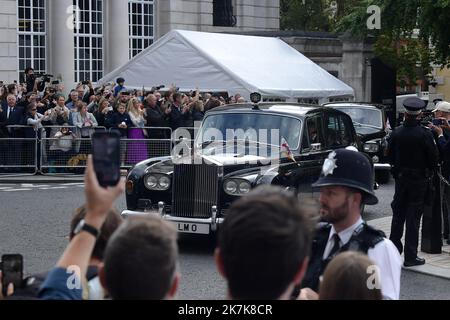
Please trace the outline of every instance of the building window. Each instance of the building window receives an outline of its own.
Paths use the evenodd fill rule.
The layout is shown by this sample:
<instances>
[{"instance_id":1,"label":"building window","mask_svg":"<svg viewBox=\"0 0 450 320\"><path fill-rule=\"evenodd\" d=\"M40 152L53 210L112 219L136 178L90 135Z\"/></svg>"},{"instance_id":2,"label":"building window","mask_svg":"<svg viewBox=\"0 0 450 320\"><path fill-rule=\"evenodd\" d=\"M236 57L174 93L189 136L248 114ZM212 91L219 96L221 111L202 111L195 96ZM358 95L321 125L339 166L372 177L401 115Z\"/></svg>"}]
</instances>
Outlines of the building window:
<instances>
[{"instance_id":1,"label":"building window","mask_svg":"<svg viewBox=\"0 0 450 320\"><path fill-rule=\"evenodd\" d=\"M153 43L154 39L154 0L129 0L128 6L129 20L129 58L131 59Z\"/></svg>"},{"instance_id":2,"label":"building window","mask_svg":"<svg viewBox=\"0 0 450 320\"><path fill-rule=\"evenodd\" d=\"M233 12L233 7L232 0L213 0L213 26L230 27L234 27L236 24L236 18Z\"/></svg>"},{"instance_id":3,"label":"building window","mask_svg":"<svg viewBox=\"0 0 450 320\"><path fill-rule=\"evenodd\" d=\"M19 69L22 73L27 67L31 67L38 73L45 73L47 68L46 61L46 9L45 0L18 0L18 29Z\"/></svg>"},{"instance_id":4,"label":"building window","mask_svg":"<svg viewBox=\"0 0 450 320\"><path fill-rule=\"evenodd\" d=\"M96 82L103 77L103 0L73 0L75 23L75 35L74 39L75 57L75 81L78 82L90 80Z\"/></svg>"}]
</instances>

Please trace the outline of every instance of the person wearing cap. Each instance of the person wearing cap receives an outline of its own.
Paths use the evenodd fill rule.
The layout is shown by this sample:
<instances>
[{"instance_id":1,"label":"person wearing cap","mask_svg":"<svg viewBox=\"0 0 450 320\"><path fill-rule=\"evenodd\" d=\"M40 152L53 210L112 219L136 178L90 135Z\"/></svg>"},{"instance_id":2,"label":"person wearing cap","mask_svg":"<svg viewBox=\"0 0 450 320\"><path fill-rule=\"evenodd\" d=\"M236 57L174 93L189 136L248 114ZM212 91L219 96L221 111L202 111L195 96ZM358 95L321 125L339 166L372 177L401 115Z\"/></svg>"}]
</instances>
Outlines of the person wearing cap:
<instances>
[{"instance_id":1,"label":"person wearing cap","mask_svg":"<svg viewBox=\"0 0 450 320\"><path fill-rule=\"evenodd\" d=\"M417 256L417 252L420 222L426 203L431 201L431 188L433 172L438 168L438 150L431 131L427 128L421 126L419 120L422 110L426 108L426 102L416 97L404 100L404 106L406 110L404 123L393 131L388 142L388 158L395 180L395 193L391 205L393 212L390 239L401 254L403 250L402 240L405 222L406 226L404 252L404 266L408 267L425 264L425 260Z\"/></svg>"},{"instance_id":2,"label":"person wearing cap","mask_svg":"<svg viewBox=\"0 0 450 320\"><path fill-rule=\"evenodd\" d=\"M441 165L442 175L448 180L450 180L450 127L449 123L450 119L450 103L445 101L441 101L436 105L436 109L432 111L434 113L436 122L433 122L437 125L432 124L430 126L432 130L436 133L437 141L441 157ZM449 237L450 230L449 226L450 216L450 188L446 183L442 184L443 192L443 238L447 240L447 244L450 244L450 235ZM442 123L438 125L439 120Z\"/></svg>"},{"instance_id":3,"label":"person wearing cap","mask_svg":"<svg viewBox=\"0 0 450 320\"><path fill-rule=\"evenodd\" d=\"M124 88L125 79L121 77L119 77L116 81L117 84L114 89L114 97L117 97L120 92L126 90L125 86Z\"/></svg>"},{"instance_id":4,"label":"person wearing cap","mask_svg":"<svg viewBox=\"0 0 450 320\"><path fill-rule=\"evenodd\" d=\"M329 262L339 253L347 251L355 251L367 254L369 258L375 262L378 268L381 282L372 284L381 289L384 299L399 299L401 266L401 258L394 244L386 238L383 232L375 229L365 223L361 216L362 205L373 205L379 203L373 189L374 183L374 174L372 165L365 155L356 151L343 149L339 149L330 153L323 166L320 178L311 186L320 188L320 216L326 221L317 228L307 271L301 286L300 298L307 296L315 295L319 287L320 278Z\"/></svg>"}]
</instances>

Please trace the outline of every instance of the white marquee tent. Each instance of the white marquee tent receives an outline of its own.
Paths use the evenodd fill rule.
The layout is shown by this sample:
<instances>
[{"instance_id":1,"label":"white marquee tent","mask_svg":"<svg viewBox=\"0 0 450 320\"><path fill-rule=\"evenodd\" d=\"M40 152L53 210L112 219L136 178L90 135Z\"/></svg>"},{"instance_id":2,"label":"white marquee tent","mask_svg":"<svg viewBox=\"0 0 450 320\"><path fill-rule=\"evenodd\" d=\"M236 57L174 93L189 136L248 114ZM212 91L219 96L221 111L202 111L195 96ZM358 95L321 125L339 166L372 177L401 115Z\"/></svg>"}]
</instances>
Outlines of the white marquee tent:
<instances>
[{"instance_id":1,"label":"white marquee tent","mask_svg":"<svg viewBox=\"0 0 450 320\"><path fill-rule=\"evenodd\" d=\"M278 38L274 38L174 30L167 34L124 65L110 73L100 80L100 84L114 81L119 77L126 78L126 88L150 88L154 86L175 84L182 91L188 91L193 90L197 87L204 91L218 92L227 91L231 94L239 93L248 98L251 92L258 92L267 98L282 98L291 101L301 98L317 98L321 100L333 97L354 97L354 90Z\"/></svg>"}]
</instances>

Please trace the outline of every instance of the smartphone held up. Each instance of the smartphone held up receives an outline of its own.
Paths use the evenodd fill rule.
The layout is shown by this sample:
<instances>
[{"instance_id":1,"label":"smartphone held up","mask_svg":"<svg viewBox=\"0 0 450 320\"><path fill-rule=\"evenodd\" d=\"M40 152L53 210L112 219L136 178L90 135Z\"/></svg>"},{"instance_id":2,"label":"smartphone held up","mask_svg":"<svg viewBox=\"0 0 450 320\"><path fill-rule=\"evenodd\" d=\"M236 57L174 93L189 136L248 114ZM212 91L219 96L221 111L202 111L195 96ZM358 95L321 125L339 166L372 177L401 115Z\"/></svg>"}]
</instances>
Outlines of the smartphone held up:
<instances>
[{"instance_id":1,"label":"smartphone held up","mask_svg":"<svg viewBox=\"0 0 450 320\"><path fill-rule=\"evenodd\" d=\"M9 284L13 284L14 288L19 288L22 286L23 276L23 256L19 254L8 254L2 256L1 268L2 272L2 282L3 296L6 296Z\"/></svg>"},{"instance_id":2,"label":"smartphone held up","mask_svg":"<svg viewBox=\"0 0 450 320\"><path fill-rule=\"evenodd\" d=\"M95 132L92 137L92 153L94 168L99 184L105 188L117 185L121 177L120 168L120 135L115 132Z\"/></svg>"}]
</instances>

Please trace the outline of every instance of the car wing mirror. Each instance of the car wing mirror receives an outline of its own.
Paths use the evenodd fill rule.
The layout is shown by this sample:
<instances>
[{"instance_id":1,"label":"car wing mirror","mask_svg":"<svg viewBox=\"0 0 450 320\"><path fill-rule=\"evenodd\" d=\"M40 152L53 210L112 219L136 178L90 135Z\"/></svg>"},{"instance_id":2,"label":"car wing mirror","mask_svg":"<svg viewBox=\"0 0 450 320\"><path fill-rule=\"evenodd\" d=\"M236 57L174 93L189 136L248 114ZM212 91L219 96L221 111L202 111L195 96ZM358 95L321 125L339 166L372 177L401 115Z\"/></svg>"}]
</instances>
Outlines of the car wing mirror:
<instances>
[{"instance_id":1,"label":"car wing mirror","mask_svg":"<svg viewBox=\"0 0 450 320\"><path fill-rule=\"evenodd\" d=\"M311 151L313 152L317 152L322 150L322 144L320 143L313 143L315 144L311 144Z\"/></svg>"}]
</instances>

